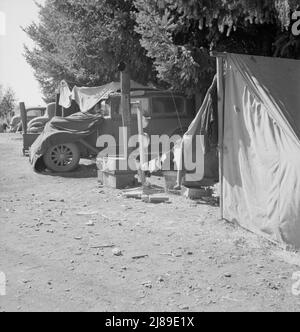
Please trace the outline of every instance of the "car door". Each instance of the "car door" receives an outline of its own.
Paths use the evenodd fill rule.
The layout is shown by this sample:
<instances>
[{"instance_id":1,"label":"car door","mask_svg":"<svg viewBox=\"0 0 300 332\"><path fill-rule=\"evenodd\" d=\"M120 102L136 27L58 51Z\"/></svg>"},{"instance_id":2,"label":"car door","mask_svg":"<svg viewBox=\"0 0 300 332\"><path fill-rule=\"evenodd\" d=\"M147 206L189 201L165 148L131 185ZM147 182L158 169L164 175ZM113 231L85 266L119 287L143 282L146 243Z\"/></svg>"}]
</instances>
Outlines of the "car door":
<instances>
[{"instance_id":1,"label":"car door","mask_svg":"<svg viewBox=\"0 0 300 332\"><path fill-rule=\"evenodd\" d=\"M149 125L147 129L150 135L171 135L180 129L186 127L188 120L186 100L184 97L179 96L175 96L170 93L165 95L157 96L153 96L151 99L151 119Z\"/></svg>"},{"instance_id":2,"label":"car door","mask_svg":"<svg viewBox=\"0 0 300 332\"><path fill-rule=\"evenodd\" d=\"M115 142L115 146L112 147L111 154L121 155L124 150L124 137L120 137L120 130L123 126L123 124L121 98L120 96L112 96L108 104L110 109L104 117L104 123L99 127L98 132L98 137L101 135L108 135L112 136ZM131 135L137 135L138 133L137 116L132 106L131 123Z\"/></svg>"}]
</instances>

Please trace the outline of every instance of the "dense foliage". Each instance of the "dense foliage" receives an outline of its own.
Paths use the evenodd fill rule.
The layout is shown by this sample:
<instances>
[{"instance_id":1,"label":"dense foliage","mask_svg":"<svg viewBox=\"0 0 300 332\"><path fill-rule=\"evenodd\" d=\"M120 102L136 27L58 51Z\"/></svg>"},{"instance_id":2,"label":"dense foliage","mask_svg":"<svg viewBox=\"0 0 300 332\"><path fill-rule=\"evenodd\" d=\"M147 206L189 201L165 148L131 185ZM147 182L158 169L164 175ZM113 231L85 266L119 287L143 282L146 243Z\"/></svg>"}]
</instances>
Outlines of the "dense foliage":
<instances>
[{"instance_id":1,"label":"dense foliage","mask_svg":"<svg viewBox=\"0 0 300 332\"><path fill-rule=\"evenodd\" d=\"M300 4L300 0L121 0L46 0L46 5L40 8L40 22L29 26L25 30L38 46L33 50L26 49L26 58L33 67L47 97L51 98L59 81L64 78L70 83L89 86L102 84L115 79L117 64L122 60L128 61L130 67L132 78L142 83L151 82L164 84L176 90L192 94L205 89L210 83L215 70L215 60L209 56L210 50L293 58L300 58L300 38L291 35L291 14Z\"/></svg>"},{"instance_id":2,"label":"dense foliage","mask_svg":"<svg viewBox=\"0 0 300 332\"><path fill-rule=\"evenodd\" d=\"M7 88L5 91L0 85L0 122L9 122L10 119L16 106L16 99L14 91L10 88Z\"/></svg>"},{"instance_id":3,"label":"dense foliage","mask_svg":"<svg viewBox=\"0 0 300 332\"><path fill-rule=\"evenodd\" d=\"M198 91L208 85L215 69L215 64L209 56L210 50L270 56L277 56L295 58L300 58L300 39L293 36L290 31L291 27L291 13L296 9L300 2L299 0L171 0L134 0L139 13L136 18L138 25L136 29L141 36L141 43L155 63L160 78L166 81L175 88L191 92Z\"/></svg>"},{"instance_id":4,"label":"dense foliage","mask_svg":"<svg viewBox=\"0 0 300 332\"><path fill-rule=\"evenodd\" d=\"M31 25L24 29L37 45L33 50L26 49L25 54L27 60L35 70L36 76L42 87L47 100L51 99L59 83L63 78L71 84L90 86L101 85L114 80L120 80L116 68L121 61L127 62L131 71L132 79L145 83L155 79L156 75L153 70L152 61L146 55L146 51L140 46L138 34L134 31L135 21L132 16L133 6L132 1L122 0L46 0L45 6L40 6L40 21Z\"/></svg>"}]
</instances>

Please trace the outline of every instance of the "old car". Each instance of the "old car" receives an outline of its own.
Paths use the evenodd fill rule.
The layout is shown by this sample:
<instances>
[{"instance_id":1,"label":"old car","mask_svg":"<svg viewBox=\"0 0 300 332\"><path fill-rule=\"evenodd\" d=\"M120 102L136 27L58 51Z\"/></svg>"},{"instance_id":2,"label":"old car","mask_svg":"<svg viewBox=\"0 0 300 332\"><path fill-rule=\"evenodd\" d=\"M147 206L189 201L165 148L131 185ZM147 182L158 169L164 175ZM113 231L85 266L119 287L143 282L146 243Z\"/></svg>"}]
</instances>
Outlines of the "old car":
<instances>
[{"instance_id":1,"label":"old car","mask_svg":"<svg viewBox=\"0 0 300 332\"><path fill-rule=\"evenodd\" d=\"M45 109L42 113L42 116L38 116L33 118L27 115L28 113L27 109L24 107L21 108L21 113L23 133L23 155L27 155L31 146L38 137L43 130L44 130L45 126L55 115L56 103L49 103Z\"/></svg>"},{"instance_id":2,"label":"old car","mask_svg":"<svg viewBox=\"0 0 300 332\"><path fill-rule=\"evenodd\" d=\"M118 143L119 139L119 130L123 125L120 87L120 83L118 87L107 92L107 87L103 88L106 92L93 109L86 113L77 113L65 118L60 118L56 117L47 124L43 132L32 146L30 152L30 159L33 165L39 169L45 167L55 172L68 172L75 169L79 163L80 158L86 158L96 156L101 151L97 147L97 141L99 136L104 135L112 135ZM146 131L149 136L154 135L183 135L186 131L193 119L195 108L193 99L180 94L175 94L169 91L163 91L147 88L143 89L139 88L131 91L131 101L133 105L138 102L142 108L144 116L148 119L148 125ZM135 107L132 107L131 114L131 130L133 135L138 133L137 116L135 111Z\"/></svg>"},{"instance_id":3,"label":"old car","mask_svg":"<svg viewBox=\"0 0 300 332\"><path fill-rule=\"evenodd\" d=\"M48 123L55 115L56 107L56 103L51 103L47 105L46 110L44 115L42 116L37 117L29 121L27 127L27 132L30 133L36 133L40 134L43 130L47 122Z\"/></svg>"},{"instance_id":4,"label":"old car","mask_svg":"<svg viewBox=\"0 0 300 332\"><path fill-rule=\"evenodd\" d=\"M21 116L17 115L15 116L11 119L11 120L9 124L9 131L10 133L14 133L18 131L18 128L21 128Z\"/></svg>"},{"instance_id":5,"label":"old car","mask_svg":"<svg viewBox=\"0 0 300 332\"><path fill-rule=\"evenodd\" d=\"M36 107L30 107L26 108L26 114L27 120L28 122L38 117L44 116L46 109L47 108L38 106ZM9 132L13 133L17 132L21 132L23 129L23 127L21 115L15 115L11 120L9 127Z\"/></svg>"}]
</instances>

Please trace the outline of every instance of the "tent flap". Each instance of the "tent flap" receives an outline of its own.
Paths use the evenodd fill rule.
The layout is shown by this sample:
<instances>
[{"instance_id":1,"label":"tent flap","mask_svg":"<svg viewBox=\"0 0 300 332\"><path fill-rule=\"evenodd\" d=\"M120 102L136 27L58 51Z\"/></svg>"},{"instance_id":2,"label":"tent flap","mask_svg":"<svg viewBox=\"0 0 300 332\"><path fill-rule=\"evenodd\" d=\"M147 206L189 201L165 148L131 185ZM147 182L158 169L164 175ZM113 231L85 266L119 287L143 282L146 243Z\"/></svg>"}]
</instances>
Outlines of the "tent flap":
<instances>
[{"instance_id":1,"label":"tent flap","mask_svg":"<svg viewBox=\"0 0 300 332\"><path fill-rule=\"evenodd\" d=\"M178 151L175 150L175 158L178 170L178 177L180 180L183 175L182 184L189 188L199 188L203 186L211 186L218 182L219 178L218 159L218 151L217 147L218 143L218 119L217 96L217 82L216 77L213 82L207 93L200 109L184 136Z\"/></svg>"},{"instance_id":2,"label":"tent flap","mask_svg":"<svg viewBox=\"0 0 300 332\"><path fill-rule=\"evenodd\" d=\"M293 94L300 85L300 76L298 76L298 86L289 86L289 81L283 82L281 76L276 71L286 70L290 72L292 67L299 74L300 62L279 59L281 66L272 59L268 62L267 58L236 55L228 55L226 64L225 85L224 149L224 165L223 186L224 218L233 221L254 232L268 237L273 240L300 248L300 148L298 132L300 125L300 102L298 94L292 101ZM283 94L288 90L289 99ZM291 81L295 85L295 77Z\"/></svg>"}]
</instances>

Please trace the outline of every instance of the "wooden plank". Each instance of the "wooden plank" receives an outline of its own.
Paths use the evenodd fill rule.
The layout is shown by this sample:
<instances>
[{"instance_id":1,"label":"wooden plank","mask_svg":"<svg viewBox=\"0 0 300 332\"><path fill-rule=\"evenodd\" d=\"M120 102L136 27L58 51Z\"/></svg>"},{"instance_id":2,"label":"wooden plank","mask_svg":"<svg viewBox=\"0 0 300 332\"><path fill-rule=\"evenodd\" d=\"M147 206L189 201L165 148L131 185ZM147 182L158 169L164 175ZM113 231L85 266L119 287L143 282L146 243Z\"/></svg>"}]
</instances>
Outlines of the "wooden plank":
<instances>
[{"instance_id":1,"label":"wooden plank","mask_svg":"<svg viewBox=\"0 0 300 332\"><path fill-rule=\"evenodd\" d=\"M129 140L131 136L131 114L130 93L131 86L130 79L130 74L128 68L128 67L124 62L121 72L121 101L122 113L123 127L127 127L127 133ZM124 144L126 144L125 151L129 150L128 149L128 144L124 140Z\"/></svg>"},{"instance_id":2,"label":"wooden plank","mask_svg":"<svg viewBox=\"0 0 300 332\"><path fill-rule=\"evenodd\" d=\"M169 197L161 195L155 195L147 196L149 195L144 195L143 197L142 195L142 200L147 203L151 203L156 204L169 202Z\"/></svg>"},{"instance_id":3,"label":"wooden plank","mask_svg":"<svg viewBox=\"0 0 300 332\"><path fill-rule=\"evenodd\" d=\"M143 191L141 190L138 190L130 192L125 192L123 193L123 197L130 199L141 199L143 194Z\"/></svg>"},{"instance_id":4,"label":"wooden plank","mask_svg":"<svg viewBox=\"0 0 300 332\"><path fill-rule=\"evenodd\" d=\"M133 260L138 260L142 259L147 258L150 256L146 254L147 255L141 255L132 257Z\"/></svg>"},{"instance_id":5,"label":"wooden plank","mask_svg":"<svg viewBox=\"0 0 300 332\"><path fill-rule=\"evenodd\" d=\"M219 166L220 188L220 218L224 220L224 200L223 196L224 192L224 183L223 179L224 171L224 112L225 100L224 77L224 57L217 57L216 62L217 60L217 77L218 99L218 120L219 126L218 130L219 134Z\"/></svg>"},{"instance_id":6,"label":"wooden plank","mask_svg":"<svg viewBox=\"0 0 300 332\"><path fill-rule=\"evenodd\" d=\"M227 57L227 53L225 52L219 52L211 51L210 54L211 57L221 58L225 58Z\"/></svg>"},{"instance_id":7,"label":"wooden plank","mask_svg":"<svg viewBox=\"0 0 300 332\"><path fill-rule=\"evenodd\" d=\"M97 245L89 247L92 249L101 249L112 248L117 247L113 244L109 245Z\"/></svg>"}]
</instances>

